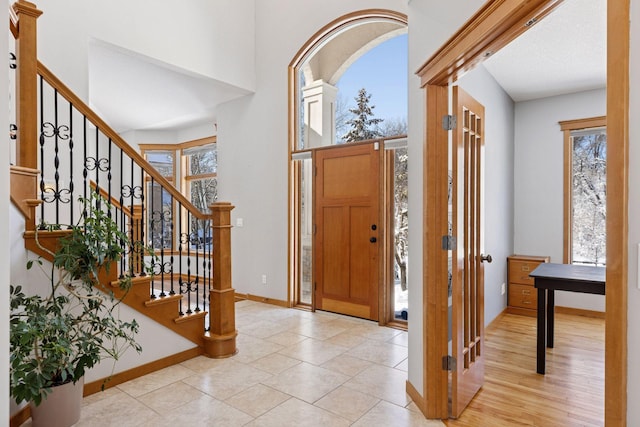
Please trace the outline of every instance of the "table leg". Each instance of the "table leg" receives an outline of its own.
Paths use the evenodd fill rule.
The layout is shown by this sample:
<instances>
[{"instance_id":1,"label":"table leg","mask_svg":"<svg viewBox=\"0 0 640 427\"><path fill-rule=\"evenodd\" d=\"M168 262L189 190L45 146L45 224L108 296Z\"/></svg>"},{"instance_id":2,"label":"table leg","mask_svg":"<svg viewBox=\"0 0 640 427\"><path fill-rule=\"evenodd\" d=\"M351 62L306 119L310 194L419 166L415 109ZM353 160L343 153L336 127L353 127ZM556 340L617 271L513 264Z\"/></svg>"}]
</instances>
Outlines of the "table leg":
<instances>
[{"instance_id":1,"label":"table leg","mask_svg":"<svg viewBox=\"0 0 640 427\"><path fill-rule=\"evenodd\" d=\"M545 374L545 334L546 330L545 325L545 320L546 294L545 289L538 288L537 315L537 373L541 374Z\"/></svg>"},{"instance_id":2,"label":"table leg","mask_svg":"<svg viewBox=\"0 0 640 427\"><path fill-rule=\"evenodd\" d=\"M547 348L554 348L554 313L555 309L554 300L554 290L550 289L547 292Z\"/></svg>"}]
</instances>

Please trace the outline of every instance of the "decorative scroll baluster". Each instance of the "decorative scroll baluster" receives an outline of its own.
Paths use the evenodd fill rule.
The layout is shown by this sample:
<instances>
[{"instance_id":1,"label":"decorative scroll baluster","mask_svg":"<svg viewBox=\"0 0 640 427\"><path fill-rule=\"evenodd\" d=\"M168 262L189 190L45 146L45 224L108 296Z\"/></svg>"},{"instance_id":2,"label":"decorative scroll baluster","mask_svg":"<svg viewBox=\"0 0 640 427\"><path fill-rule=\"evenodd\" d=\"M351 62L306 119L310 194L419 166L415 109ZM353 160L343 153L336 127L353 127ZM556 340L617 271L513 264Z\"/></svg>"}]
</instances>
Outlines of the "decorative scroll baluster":
<instances>
[{"instance_id":1,"label":"decorative scroll baluster","mask_svg":"<svg viewBox=\"0 0 640 427\"><path fill-rule=\"evenodd\" d=\"M129 220L130 234L130 247L128 248L130 256L129 257L130 261L129 272L133 276L136 269L140 266L139 262L139 256L136 250L138 240L140 236L138 234L135 225L133 212L134 212L134 198L133 194L134 180L134 164L133 159L131 159L130 170L130 181L129 185L123 188L123 193L124 197L130 197L130 209L132 213ZM127 195L127 188L131 192ZM140 271L138 268L138 274Z\"/></svg>"},{"instance_id":2,"label":"decorative scroll baluster","mask_svg":"<svg viewBox=\"0 0 640 427\"><path fill-rule=\"evenodd\" d=\"M175 229L174 225L175 217L175 211L172 211L176 208L176 204L172 195L171 197L172 220L170 223L170 248L174 249L176 240L175 237ZM170 256L170 288L169 295L175 295L174 284L174 252L172 249ZM178 210L181 210L181 206L178 206Z\"/></svg>"},{"instance_id":3,"label":"decorative scroll baluster","mask_svg":"<svg viewBox=\"0 0 640 427\"><path fill-rule=\"evenodd\" d=\"M183 210L181 206L178 209L178 260L179 258L178 289L181 293L182 285L182 266L184 238L184 234L183 231L184 229L182 221L182 216ZM182 313L182 302L180 302L180 313ZM173 293L173 287L172 290Z\"/></svg>"},{"instance_id":4,"label":"decorative scroll baluster","mask_svg":"<svg viewBox=\"0 0 640 427\"><path fill-rule=\"evenodd\" d=\"M109 166L107 172L108 194L108 202L111 207L112 196L112 174L111 170L112 160L112 141L109 137L108 144L108 162ZM108 211L108 218L112 218L112 209L110 208Z\"/></svg>"},{"instance_id":5,"label":"decorative scroll baluster","mask_svg":"<svg viewBox=\"0 0 640 427\"><path fill-rule=\"evenodd\" d=\"M119 181L121 188L119 195L118 201L121 208L116 220L120 225L120 231L123 235L127 235L126 225L126 221L124 209L125 205L124 196L124 179L123 175L124 165L124 154L121 148L120 150L119 167L120 172L119 175ZM122 278L124 277L124 272L127 271L126 266L126 262L129 257L127 253L127 248L124 249L125 256L120 263L119 271L120 271L119 277ZM124 245L124 241L122 239L120 244L121 248ZM133 210L129 211L133 214ZM130 215L131 217L134 215Z\"/></svg>"},{"instance_id":6,"label":"decorative scroll baluster","mask_svg":"<svg viewBox=\"0 0 640 427\"><path fill-rule=\"evenodd\" d=\"M145 230L147 226L147 220L145 210L145 193L144 189L145 185L145 173L144 169L140 168L140 189L139 193L140 207L140 224L139 231L140 237L139 241L141 242L140 251L140 255L141 265L144 264L144 259L145 255L144 251L144 247L146 247L145 234ZM146 269L142 268L140 274L142 277L147 276Z\"/></svg>"},{"instance_id":7,"label":"decorative scroll baluster","mask_svg":"<svg viewBox=\"0 0 640 427\"><path fill-rule=\"evenodd\" d=\"M85 201L87 198L87 193L89 186L89 184L87 180L88 176L88 172L86 160L87 158L87 140L88 142L87 133L87 119L86 115L83 119L83 157L85 161L83 165L83 197ZM86 211L87 210L83 209L83 218L86 218Z\"/></svg>"},{"instance_id":8,"label":"decorative scroll baluster","mask_svg":"<svg viewBox=\"0 0 640 427\"><path fill-rule=\"evenodd\" d=\"M45 161L44 146L45 140L43 135L42 130L44 127L44 94L43 85L44 81L41 75L39 79L40 89L40 124L39 128L41 131L39 138L40 152L40 180L39 185L40 195L40 199L44 201L44 190L45 186L44 177L44 159ZM41 203L40 206L41 215L39 228L44 230L45 220L45 207L44 203ZM19 146L17 149L20 150Z\"/></svg>"},{"instance_id":9,"label":"decorative scroll baluster","mask_svg":"<svg viewBox=\"0 0 640 427\"><path fill-rule=\"evenodd\" d=\"M207 220L205 229L207 232L208 240L210 243L207 247L205 251L206 255L203 262L203 270L206 278L203 284L203 310L207 311L207 307L209 304L209 293L211 289L212 283L212 258L213 244L212 227L211 220ZM207 328L208 331L208 325Z\"/></svg>"},{"instance_id":10,"label":"decorative scroll baluster","mask_svg":"<svg viewBox=\"0 0 640 427\"><path fill-rule=\"evenodd\" d=\"M155 237L155 229L156 221L154 217L155 212L155 195L154 186L155 182L153 177L147 187L150 194L150 200L149 217L150 215L149 227L151 246L155 249L157 249ZM156 266L154 266L154 273L151 279L150 296L152 299L156 299L155 290L155 278L158 273L155 269Z\"/></svg>"},{"instance_id":11,"label":"decorative scroll baluster","mask_svg":"<svg viewBox=\"0 0 640 427\"><path fill-rule=\"evenodd\" d=\"M60 163L59 152L59 134L58 111L58 95L57 90L54 90L54 123L53 128L54 144L54 177L55 189L52 201L55 205L56 219L55 223L60 225L60 216L59 203L55 203L57 196L59 195L60 187L59 181L60 177L59 170ZM47 202L48 201L45 197L44 201ZM45 132L45 136L48 136Z\"/></svg>"},{"instance_id":12,"label":"decorative scroll baluster","mask_svg":"<svg viewBox=\"0 0 640 427\"><path fill-rule=\"evenodd\" d=\"M187 214L188 225L189 224L187 240L187 280L188 281L184 282L185 288L183 292L187 294L187 309L186 314L192 314L191 305L191 294L193 283L192 284L191 265L191 248L193 241L193 235L191 232L190 226L192 219L191 213L189 211Z\"/></svg>"},{"instance_id":13,"label":"decorative scroll baluster","mask_svg":"<svg viewBox=\"0 0 640 427\"><path fill-rule=\"evenodd\" d=\"M195 239L196 237L195 256L195 300L196 306L193 311L197 313L200 312L199 303L200 279L200 274L199 267L200 269L199 259L200 249L203 244L204 237L204 233L202 233L202 240L200 237L201 233L200 232L199 225L201 222L201 220L196 218L195 220L196 228Z\"/></svg>"},{"instance_id":14,"label":"decorative scroll baluster","mask_svg":"<svg viewBox=\"0 0 640 427\"><path fill-rule=\"evenodd\" d=\"M73 150L74 146L73 137L73 104L69 103L69 166L69 172L70 170L69 179L68 190L69 194L70 216L69 227L71 228L75 225L74 218L74 206L73 193L74 189L73 172Z\"/></svg>"}]
</instances>

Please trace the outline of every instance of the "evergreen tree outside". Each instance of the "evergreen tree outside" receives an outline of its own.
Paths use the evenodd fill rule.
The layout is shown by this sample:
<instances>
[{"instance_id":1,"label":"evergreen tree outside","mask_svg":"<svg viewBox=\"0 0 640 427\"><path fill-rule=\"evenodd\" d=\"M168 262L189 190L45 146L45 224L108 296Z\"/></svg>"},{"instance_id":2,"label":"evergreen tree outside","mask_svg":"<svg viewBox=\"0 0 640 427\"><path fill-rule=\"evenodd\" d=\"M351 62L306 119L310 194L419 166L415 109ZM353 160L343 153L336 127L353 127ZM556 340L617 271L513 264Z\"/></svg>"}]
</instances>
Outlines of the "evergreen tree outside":
<instances>
[{"instance_id":1,"label":"evergreen tree outside","mask_svg":"<svg viewBox=\"0 0 640 427\"><path fill-rule=\"evenodd\" d=\"M371 94L368 94L365 88L361 88L355 98L356 103L356 107L349 110L355 117L347 121L346 124L351 126L350 130L344 137L345 142L352 142L378 138L382 135L378 129L378 125L383 119L373 117L374 115L373 111L374 105L370 105Z\"/></svg>"}]
</instances>

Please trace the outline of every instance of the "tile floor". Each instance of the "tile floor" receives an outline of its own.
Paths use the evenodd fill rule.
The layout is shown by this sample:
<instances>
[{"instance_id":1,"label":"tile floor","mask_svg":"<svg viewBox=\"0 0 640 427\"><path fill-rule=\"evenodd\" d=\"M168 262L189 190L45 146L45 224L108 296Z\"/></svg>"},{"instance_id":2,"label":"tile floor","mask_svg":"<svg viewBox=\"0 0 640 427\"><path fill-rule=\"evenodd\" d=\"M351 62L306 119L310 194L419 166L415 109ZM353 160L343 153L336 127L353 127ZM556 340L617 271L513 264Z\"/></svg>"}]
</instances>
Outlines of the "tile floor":
<instances>
[{"instance_id":1,"label":"tile floor","mask_svg":"<svg viewBox=\"0 0 640 427\"><path fill-rule=\"evenodd\" d=\"M84 398L81 421L75 426L278 426L367 426L443 426L442 422L426 420L405 392L407 373L407 332L378 326L372 322L324 312L313 313L292 309L286 309L250 301L236 302L236 323L239 333L237 341L239 353L228 359L213 359L198 357ZM31 426L29 420L23 427Z\"/></svg>"}]
</instances>

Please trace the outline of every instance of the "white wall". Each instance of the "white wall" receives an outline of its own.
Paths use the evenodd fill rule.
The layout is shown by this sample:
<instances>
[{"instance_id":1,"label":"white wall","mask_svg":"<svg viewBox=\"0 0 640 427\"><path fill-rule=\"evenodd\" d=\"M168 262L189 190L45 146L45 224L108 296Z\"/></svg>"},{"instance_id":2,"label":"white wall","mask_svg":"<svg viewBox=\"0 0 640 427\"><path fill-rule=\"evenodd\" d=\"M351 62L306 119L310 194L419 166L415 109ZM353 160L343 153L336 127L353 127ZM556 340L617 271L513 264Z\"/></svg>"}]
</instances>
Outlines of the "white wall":
<instances>
[{"instance_id":1,"label":"white wall","mask_svg":"<svg viewBox=\"0 0 640 427\"><path fill-rule=\"evenodd\" d=\"M287 100L288 88L287 67L298 51L316 31L340 16L364 8L362 2L354 0L334 0L319 2L295 2L284 0L261 0L256 2L256 93L220 106L218 112L219 197L236 205L232 215L234 225L237 218L244 218L244 227L235 227L232 232L233 284L236 291L287 301L288 216L288 107ZM404 0L382 1L384 0L367 1L366 8L383 8L406 12ZM262 274L267 275L267 285L260 284Z\"/></svg>"},{"instance_id":2,"label":"white wall","mask_svg":"<svg viewBox=\"0 0 640 427\"><path fill-rule=\"evenodd\" d=\"M517 254L530 255L547 255L551 257L551 262L563 263L563 237L563 134L558 123L560 121L606 115L606 89L597 90L516 103L515 126L515 207L514 211L515 221L514 250ZM555 305L599 311L604 311L605 300L603 296L564 292L557 292Z\"/></svg>"},{"instance_id":3,"label":"white wall","mask_svg":"<svg viewBox=\"0 0 640 427\"><path fill-rule=\"evenodd\" d=\"M408 344L409 353L408 368L408 379L418 391L424 390L424 362L423 355L425 330L422 320L424 315L423 296L423 249L422 245L423 227L423 173L424 153L423 148L425 132L424 123L426 101L424 91L420 87L420 79L414 74L439 47L483 4L483 0L463 0L447 1L447 7L442 7L442 0L414 0L408 2L409 26L408 42L409 46L409 87L408 100L409 104L408 119L409 187L409 222L410 226L409 245L409 273L408 282L410 299L409 304L410 317L408 333L409 337Z\"/></svg>"},{"instance_id":4,"label":"white wall","mask_svg":"<svg viewBox=\"0 0 640 427\"><path fill-rule=\"evenodd\" d=\"M637 118L640 113L640 0L631 0L631 27L630 72L629 153L629 212L629 226L628 292L628 373L627 380L628 384L627 421L629 426L640 425L640 406L636 403L640 401L640 366L637 361L640 350L640 336L637 330L640 323L640 291L638 285L638 245L640 238L640 130L637 124Z\"/></svg>"},{"instance_id":5,"label":"white wall","mask_svg":"<svg viewBox=\"0 0 640 427\"><path fill-rule=\"evenodd\" d=\"M169 0L139 1L60 0L55 2L37 1L37 5L44 13L38 20L40 60L86 101L88 88L88 54L89 38L94 38L119 46L179 68L243 88L252 90L255 84L254 63L254 0L188 0L177 2Z\"/></svg>"},{"instance_id":6,"label":"white wall","mask_svg":"<svg viewBox=\"0 0 640 427\"><path fill-rule=\"evenodd\" d=\"M513 200L514 186L513 182L514 124L514 103L487 70L481 65L458 80L460 86L485 107L485 122L484 214L485 230L484 253L492 255L493 263L484 263L485 269L484 285L485 289L485 326L494 320L506 307L507 293L501 294L501 285L507 281L507 271L506 258L513 253Z\"/></svg>"},{"instance_id":7,"label":"white wall","mask_svg":"<svg viewBox=\"0 0 640 427\"><path fill-rule=\"evenodd\" d=\"M6 319L0 322L0 342L9 343L9 271L8 265L9 253L9 246L6 242L0 246L0 319ZM7 236L10 230L9 215L9 174L8 161L11 157L9 143L3 147L5 157L4 166L0 167L0 235ZM9 369L4 368L9 366L9 345L4 344L0 353L0 403L0 414L9 414ZM0 99L8 100L8 94L9 69L6 65L0 68L0 90ZM3 35L8 33L8 2L5 2L5 6L0 8L0 22L4 22L1 27ZM0 111L0 129L7 129L9 125L9 114L7 109L3 107ZM9 52L8 37L0 37L0 52ZM0 418L0 427L5 427L9 425L9 418L5 415Z\"/></svg>"}]
</instances>

